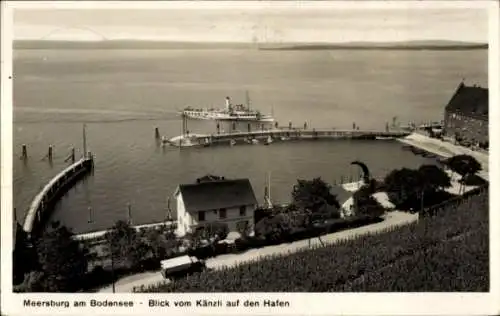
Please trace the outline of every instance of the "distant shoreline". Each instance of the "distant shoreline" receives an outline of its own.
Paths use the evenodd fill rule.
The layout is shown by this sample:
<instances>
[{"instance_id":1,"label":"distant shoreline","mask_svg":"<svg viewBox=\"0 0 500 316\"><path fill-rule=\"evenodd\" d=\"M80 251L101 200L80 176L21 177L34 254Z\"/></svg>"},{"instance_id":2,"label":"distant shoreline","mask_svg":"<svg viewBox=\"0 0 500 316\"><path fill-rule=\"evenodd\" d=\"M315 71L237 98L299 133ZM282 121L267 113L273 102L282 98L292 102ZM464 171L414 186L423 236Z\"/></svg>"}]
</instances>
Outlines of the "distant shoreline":
<instances>
[{"instance_id":1,"label":"distant shoreline","mask_svg":"<svg viewBox=\"0 0 500 316\"><path fill-rule=\"evenodd\" d=\"M477 44L479 45L459 46L445 46L433 45L411 46L339 46L335 45L313 46L294 46L290 47L268 48L260 48L260 50L288 51L321 50L469 50L488 49L488 44Z\"/></svg>"},{"instance_id":2,"label":"distant shoreline","mask_svg":"<svg viewBox=\"0 0 500 316\"><path fill-rule=\"evenodd\" d=\"M469 50L488 49L488 43L473 43L445 41L415 41L392 43L334 43L330 44L316 43L241 43L216 42L212 43L194 42L172 42L150 41L124 40L92 41L73 41L51 40L15 40L12 48L21 50L38 49L249 49L271 51L290 51L319 50Z\"/></svg>"}]
</instances>

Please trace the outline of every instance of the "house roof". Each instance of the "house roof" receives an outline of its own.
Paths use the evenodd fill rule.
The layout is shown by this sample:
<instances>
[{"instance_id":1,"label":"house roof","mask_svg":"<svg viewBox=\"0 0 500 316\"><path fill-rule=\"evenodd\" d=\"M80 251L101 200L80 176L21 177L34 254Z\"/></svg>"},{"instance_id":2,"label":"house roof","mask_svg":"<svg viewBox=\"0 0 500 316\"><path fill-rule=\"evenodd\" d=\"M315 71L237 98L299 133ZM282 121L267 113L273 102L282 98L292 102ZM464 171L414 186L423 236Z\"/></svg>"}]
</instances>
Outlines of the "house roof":
<instances>
[{"instance_id":1,"label":"house roof","mask_svg":"<svg viewBox=\"0 0 500 316\"><path fill-rule=\"evenodd\" d=\"M446 107L446 111L456 111L460 112L465 115L475 117L479 117L484 119L488 119L488 89L477 86L467 86L462 82L458 87L455 93L450 100Z\"/></svg>"},{"instance_id":2,"label":"house roof","mask_svg":"<svg viewBox=\"0 0 500 316\"><path fill-rule=\"evenodd\" d=\"M248 179L236 179L232 180L216 180L191 184L184 184L180 185L177 192L181 194L184 202L186 211L189 212L227 208L245 205L256 205L257 201L252 187Z\"/></svg>"},{"instance_id":3,"label":"house roof","mask_svg":"<svg viewBox=\"0 0 500 316\"><path fill-rule=\"evenodd\" d=\"M204 182L212 181L225 180L225 178L224 177L212 175L209 174L197 179L197 183Z\"/></svg>"}]
</instances>

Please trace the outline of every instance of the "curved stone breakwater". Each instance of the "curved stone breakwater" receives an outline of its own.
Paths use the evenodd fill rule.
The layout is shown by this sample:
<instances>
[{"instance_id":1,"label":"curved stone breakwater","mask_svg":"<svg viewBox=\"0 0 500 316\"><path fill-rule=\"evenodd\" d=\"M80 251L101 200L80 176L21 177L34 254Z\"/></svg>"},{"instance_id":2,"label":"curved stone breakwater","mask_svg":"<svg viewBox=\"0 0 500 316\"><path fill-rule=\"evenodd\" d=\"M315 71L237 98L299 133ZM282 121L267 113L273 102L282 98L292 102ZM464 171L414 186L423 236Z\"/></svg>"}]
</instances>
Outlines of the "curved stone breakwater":
<instances>
[{"instance_id":1,"label":"curved stone breakwater","mask_svg":"<svg viewBox=\"0 0 500 316\"><path fill-rule=\"evenodd\" d=\"M24 220L23 229L27 234L29 239L31 239L33 235L41 231L45 220L49 216L54 204L60 196L61 196L79 179L84 175L92 170L93 166L93 159L91 155L88 156L83 158L67 167L59 173L45 185L41 191L34 198L27 212Z\"/></svg>"}]
</instances>

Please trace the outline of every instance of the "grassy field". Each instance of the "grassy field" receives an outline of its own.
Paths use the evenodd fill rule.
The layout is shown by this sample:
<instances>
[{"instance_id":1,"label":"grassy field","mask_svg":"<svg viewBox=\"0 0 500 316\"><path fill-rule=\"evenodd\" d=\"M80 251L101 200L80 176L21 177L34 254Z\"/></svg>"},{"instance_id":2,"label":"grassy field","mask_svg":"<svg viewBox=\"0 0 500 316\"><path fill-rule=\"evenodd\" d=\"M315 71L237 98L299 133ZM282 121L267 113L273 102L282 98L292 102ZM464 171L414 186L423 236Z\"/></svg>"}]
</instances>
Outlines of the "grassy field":
<instances>
[{"instance_id":1,"label":"grassy field","mask_svg":"<svg viewBox=\"0 0 500 316\"><path fill-rule=\"evenodd\" d=\"M488 192L464 199L460 204L442 208L436 216L421 218L418 222L399 228L395 228L373 235L368 235L352 240L347 240L331 245L310 249L287 255L270 256L254 262L240 264L234 267L200 273L169 283L164 283L140 290L146 292L276 292L381 291L475 291L489 291L489 251Z\"/></svg>"}]
</instances>

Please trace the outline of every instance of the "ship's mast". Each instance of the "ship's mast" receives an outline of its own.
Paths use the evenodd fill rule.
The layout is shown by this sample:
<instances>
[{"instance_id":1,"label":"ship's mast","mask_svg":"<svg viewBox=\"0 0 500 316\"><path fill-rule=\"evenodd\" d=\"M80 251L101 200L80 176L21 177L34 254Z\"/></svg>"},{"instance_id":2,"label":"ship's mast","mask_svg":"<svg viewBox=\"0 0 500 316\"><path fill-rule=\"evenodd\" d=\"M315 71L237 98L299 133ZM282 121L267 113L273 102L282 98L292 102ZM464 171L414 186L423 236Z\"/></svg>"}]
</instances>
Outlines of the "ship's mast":
<instances>
[{"instance_id":1,"label":"ship's mast","mask_svg":"<svg viewBox=\"0 0 500 316\"><path fill-rule=\"evenodd\" d=\"M250 110L250 100L248 91L246 91L246 101L247 109Z\"/></svg>"}]
</instances>

